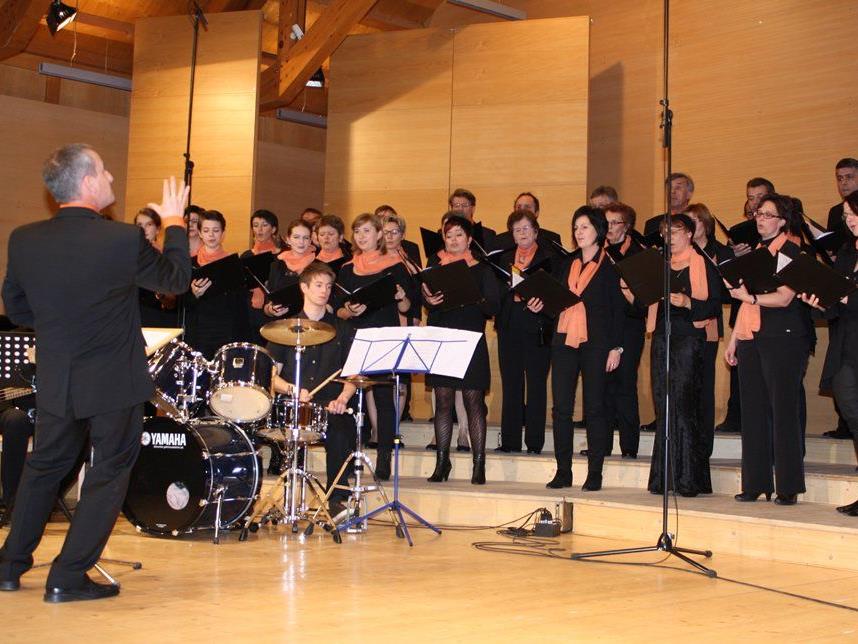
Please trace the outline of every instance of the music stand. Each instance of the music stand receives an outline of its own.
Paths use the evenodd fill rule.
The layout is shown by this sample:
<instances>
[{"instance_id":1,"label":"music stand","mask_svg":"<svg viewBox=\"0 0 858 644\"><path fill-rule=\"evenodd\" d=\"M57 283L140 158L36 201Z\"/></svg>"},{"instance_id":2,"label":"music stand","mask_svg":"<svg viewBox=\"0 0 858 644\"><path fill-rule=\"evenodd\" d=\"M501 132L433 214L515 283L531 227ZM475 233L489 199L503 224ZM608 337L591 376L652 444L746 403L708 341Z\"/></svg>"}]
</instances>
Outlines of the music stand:
<instances>
[{"instance_id":1,"label":"music stand","mask_svg":"<svg viewBox=\"0 0 858 644\"><path fill-rule=\"evenodd\" d=\"M401 373L427 373L461 378L465 373L482 333L437 327L381 327L358 330L356 334L342 372L342 376L392 374L395 384L394 406L395 420L393 483L393 500L363 515L354 517L336 527L340 531L365 521L385 511L389 511L397 520L397 536L404 537L410 546L414 546L403 513L407 514L424 526L441 535L441 530L424 519L401 502L399 496L399 453L401 444L399 398L399 379Z\"/></svg>"}]
</instances>

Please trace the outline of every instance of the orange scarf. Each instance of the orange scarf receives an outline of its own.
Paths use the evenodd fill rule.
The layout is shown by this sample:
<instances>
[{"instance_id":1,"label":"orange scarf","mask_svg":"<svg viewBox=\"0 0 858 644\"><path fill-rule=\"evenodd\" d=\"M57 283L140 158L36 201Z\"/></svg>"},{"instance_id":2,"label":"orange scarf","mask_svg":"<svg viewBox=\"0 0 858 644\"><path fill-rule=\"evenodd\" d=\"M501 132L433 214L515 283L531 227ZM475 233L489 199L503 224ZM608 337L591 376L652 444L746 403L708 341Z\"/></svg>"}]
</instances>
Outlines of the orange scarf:
<instances>
[{"instance_id":1,"label":"orange scarf","mask_svg":"<svg viewBox=\"0 0 858 644\"><path fill-rule=\"evenodd\" d=\"M352 264L354 274L360 276L374 275L386 269L395 265L401 261L398 254L390 253L383 253L379 250L356 253L348 264Z\"/></svg>"},{"instance_id":2,"label":"orange scarf","mask_svg":"<svg viewBox=\"0 0 858 644\"><path fill-rule=\"evenodd\" d=\"M627 253L630 248L632 240L630 236L626 235L623 242L621 244L619 250L620 254L625 257Z\"/></svg>"},{"instance_id":3,"label":"orange scarf","mask_svg":"<svg viewBox=\"0 0 858 644\"><path fill-rule=\"evenodd\" d=\"M198 264L201 267L213 262L224 258L229 255L222 247L214 251L209 251L205 245L201 245L199 248L196 256Z\"/></svg>"},{"instance_id":4,"label":"orange scarf","mask_svg":"<svg viewBox=\"0 0 858 644\"><path fill-rule=\"evenodd\" d=\"M761 309L759 304L754 304L743 302L740 307L738 312L734 329L735 337L740 340L752 340L754 332L759 331L761 327ZM789 239L787 233L780 233L768 246L769 251L774 257ZM763 245L758 244L757 249Z\"/></svg>"},{"instance_id":5,"label":"orange scarf","mask_svg":"<svg viewBox=\"0 0 858 644\"><path fill-rule=\"evenodd\" d=\"M300 256L291 249L289 249L280 253L276 258L283 262L289 270L299 275L315 258L315 255L311 250Z\"/></svg>"},{"instance_id":6,"label":"orange scarf","mask_svg":"<svg viewBox=\"0 0 858 644\"><path fill-rule=\"evenodd\" d=\"M576 348L588 340L586 308L582 299L573 306L563 310L559 317L557 329L559 333L566 333L565 345ZM589 283L602 264L606 253L600 250L598 261L590 261L584 266L581 258L576 258L571 264L568 280L568 288L579 297L587 287Z\"/></svg>"},{"instance_id":7,"label":"orange scarf","mask_svg":"<svg viewBox=\"0 0 858 644\"><path fill-rule=\"evenodd\" d=\"M442 249L437 254L440 260L440 265L446 265L456 261L465 260L468 266L471 267L477 264L479 262L473 256L470 249L458 254L454 254Z\"/></svg>"},{"instance_id":8,"label":"orange scarf","mask_svg":"<svg viewBox=\"0 0 858 644\"><path fill-rule=\"evenodd\" d=\"M531 264L536 252L538 248L538 244L534 243L529 249L521 249L519 246L515 251L515 255L514 266L520 270L524 270Z\"/></svg>"},{"instance_id":9,"label":"orange scarf","mask_svg":"<svg viewBox=\"0 0 858 644\"><path fill-rule=\"evenodd\" d=\"M266 252L276 253L279 249L272 239L270 239L266 242L254 242L251 251L254 255L257 255Z\"/></svg>"},{"instance_id":10,"label":"orange scarf","mask_svg":"<svg viewBox=\"0 0 858 644\"><path fill-rule=\"evenodd\" d=\"M709 296L708 285L706 274L706 260L690 245L685 251L671 255L671 270L678 271L689 267L689 278L691 286L691 298L698 300L707 300ZM717 318L712 318L705 320L693 321L694 328L705 328L707 341L717 341ZM655 329L657 318L658 302L649 306L646 325L647 332L652 333Z\"/></svg>"},{"instance_id":11,"label":"orange scarf","mask_svg":"<svg viewBox=\"0 0 858 644\"><path fill-rule=\"evenodd\" d=\"M338 246L335 251L330 251L322 249L317 253L316 258L320 261L327 263L342 258L344 254L341 247Z\"/></svg>"}]
</instances>

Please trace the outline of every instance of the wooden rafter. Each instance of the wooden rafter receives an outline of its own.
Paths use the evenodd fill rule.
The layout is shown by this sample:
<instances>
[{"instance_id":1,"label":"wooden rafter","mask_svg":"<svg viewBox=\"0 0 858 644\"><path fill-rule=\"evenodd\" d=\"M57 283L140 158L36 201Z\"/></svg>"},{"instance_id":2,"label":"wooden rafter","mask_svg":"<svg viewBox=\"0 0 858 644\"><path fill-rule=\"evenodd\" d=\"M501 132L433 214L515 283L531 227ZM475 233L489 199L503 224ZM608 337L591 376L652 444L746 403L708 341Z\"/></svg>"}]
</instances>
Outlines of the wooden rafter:
<instances>
[{"instance_id":1,"label":"wooden rafter","mask_svg":"<svg viewBox=\"0 0 858 644\"><path fill-rule=\"evenodd\" d=\"M302 31L306 31L306 14L307 4L306 0L280 0L279 4L278 25L278 37L277 50L278 60L286 60L289 51L297 41L292 39L292 26L297 24Z\"/></svg>"},{"instance_id":2,"label":"wooden rafter","mask_svg":"<svg viewBox=\"0 0 858 644\"><path fill-rule=\"evenodd\" d=\"M327 8L307 31L304 37L289 50L286 57L280 59L279 65L274 66L265 74L275 74L278 79L276 95L271 99L266 93L271 85L270 80L267 84L264 73L263 78L263 92L262 109L267 110L286 105L298 96L305 86L306 82L330 55L337 49L349 32L370 10L377 0L333 0Z\"/></svg>"},{"instance_id":3,"label":"wooden rafter","mask_svg":"<svg viewBox=\"0 0 858 644\"><path fill-rule=\"evenodd\" d=\"M21 53L25 49L38 29L40 21L45 13L47 4L44 0L0 0L0 61Z\"/></svg>"},{"instance_id":4,"label":"wooden rafter","mask_svg":"<svg viewBox=\"0 0 858 644\"><path fill-rule=\"evenodd\" d=\"M266 0L211 0L200 4L205 12L215 13L233 11L256 10L262 9L265 4Z\"/></svg>"}]
</instances>

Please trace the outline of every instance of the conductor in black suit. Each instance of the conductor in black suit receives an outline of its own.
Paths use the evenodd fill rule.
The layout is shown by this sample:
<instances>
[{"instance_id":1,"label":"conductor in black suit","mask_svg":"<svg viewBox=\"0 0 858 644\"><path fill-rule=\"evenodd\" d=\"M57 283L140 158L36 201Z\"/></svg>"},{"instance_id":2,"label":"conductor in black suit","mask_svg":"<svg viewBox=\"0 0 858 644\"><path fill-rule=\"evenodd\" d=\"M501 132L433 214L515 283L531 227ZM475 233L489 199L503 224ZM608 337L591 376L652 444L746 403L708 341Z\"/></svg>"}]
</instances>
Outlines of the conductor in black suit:
<instances>
[{"instance_id":1,"label":"conductor in black suit","mask_svg":"<svg viewBox=\"0 0 858 644\"><path fill-rule=\"evenodd\" d=\"M144 403L153 393L153 384L147 370L138 299L138 287L173 295L187 290L191 273L187 236L181 215L188 195L184 186L165 181L163 204L148 204L160 214L166 228L163 255L148 243L139 227L104 219L98 212L114 202L113 178L94 149L81 143L58 148L46 161L42 173L46 187L60 206L54 217L14 229L9 241L7 272L2 292L8 316L17 324L34 327L38 345L36 447L27 462L17 494L10 532L0 553L0 590L18 590L20 576L32 567L33 555L58 494L60 481L72 467L87 437L93 447L93 466L86 475L77 509L64 543L48 574L45 601L60 602L108 597L118 594L119 586L94 583L86 574L99 558L117 518L140 447Z\"/></svg>"}]
</instances>

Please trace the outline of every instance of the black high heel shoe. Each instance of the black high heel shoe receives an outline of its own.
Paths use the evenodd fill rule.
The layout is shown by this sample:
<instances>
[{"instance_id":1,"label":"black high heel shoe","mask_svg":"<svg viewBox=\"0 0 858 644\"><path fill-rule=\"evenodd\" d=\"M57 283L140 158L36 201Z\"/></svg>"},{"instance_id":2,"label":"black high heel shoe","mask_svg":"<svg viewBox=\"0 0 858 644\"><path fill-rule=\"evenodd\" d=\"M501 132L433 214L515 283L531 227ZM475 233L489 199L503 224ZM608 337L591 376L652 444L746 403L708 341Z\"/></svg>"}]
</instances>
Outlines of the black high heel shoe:
<instances>
[{"instance_id":1,"label":"black high heel shoe","mask_svg":"<svg viewBox=\"0 0 858 644\"><path fill-rule=\"evenodd\" d=\"M552 480L547 483L546 487L550 489L558 489L572 486L572 471L562 471L558 469Z\"/></svg>"},{"instance_id":2,"label":"black high heel shoe","mask_svg":"<svg viewBox=\"0 0 858 644\"><path fill-rule=\"evenodd\" d=\"M734 498L736 501L743 502L754 502L764 493L760 492L743 492L735 495ZM771 492L766 492L765 495L766 501L771 501Z\"/></svg>"},{"instance_id":3,"label":"black high heel shoe","mask_svg":"<svg viewBox=\"0 0 858 644\"><path fill-rule=\"evenodd\" d=\"M780 505L793 505L797 504L797 494L787 495L777 494L774 503Z\"/></svg>"},{"instance_id":4,"label":"black high heel shoe","mask_svg":"<svg viewBox=\"0 0 858 644\"><path fill-rule=\"evenodd\" d=\"M380 448L377 452L377 460L375 472L376 476L380 479L386 481L390 479L391 471L391 450L381 450Z\"/></svg>"},{"instance_id":5,"label":"black high heel shoe","mask_svg":"<svg viewBox=\"0 0 858 644\"><path fill-rule=\"evenodd\" d=\"M475 455L473 458L473 472L471 480L471 483L477 485L482 485L486 483L485 468L485 454L481 455Z\"/></svg>"},{"instance_id":6,"label":"black high heel shoe","mask_svg":"<svg viewBox=\"0 0 858 644\"><path fill-rule=\"evenodd\" d=\"M436 453L436 462L435 469L431 476L426 480L429 482L440 482L447 481L452 468L452 465L449 456L449 450L438 450Z\"/></svg>"}]
</instances>

